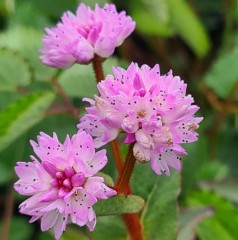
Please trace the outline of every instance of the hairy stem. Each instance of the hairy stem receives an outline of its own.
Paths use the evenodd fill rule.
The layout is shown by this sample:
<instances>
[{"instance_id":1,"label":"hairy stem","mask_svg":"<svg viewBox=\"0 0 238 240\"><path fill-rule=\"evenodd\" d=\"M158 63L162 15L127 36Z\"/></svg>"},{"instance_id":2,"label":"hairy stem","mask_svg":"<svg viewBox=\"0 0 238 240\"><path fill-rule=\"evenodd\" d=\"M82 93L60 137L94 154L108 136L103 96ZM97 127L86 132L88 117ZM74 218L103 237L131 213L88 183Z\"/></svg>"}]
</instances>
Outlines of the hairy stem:
<instances>
[{"instance_id":1,"label":"hairy stem","mask_svg":"<svg viewBox=\"0 0 238 240\"><path fill-rule=\"evenodd\" d=\"M122 172L116 184L115 190L116 189L119 195L127 192L128 191L129 183L134 167L136 160L134 156L133 151L134 143L130 145L126 159ZM142 230L138 215L139 214L124 214L122 217L130 235L130 239L135 240L142 240L143 238Z\"/></svg>"},{"instance_id":2,"label":"hairy stem","mask_svg":"<svg viewBox=\"0 0 238 240\"><path fill-rule=\"evenodd\" d=\"M102 60L99 56L95 56L92 62L94 71L95 73L95 75L97 82L98 83L104 79L104 75L102 65Z\"/></svg>"},{"instance_id":3,"label":"hairy stem","mask_svg":"<svg viewBox=\"0 0 238 240\"><path fill-rule=\"evenodd\" d=\"M127 228L130 235L130 239L135 240L143 240L143 237L141 225L139 219L138 214L125 214L121 217L123 217L123 220Z\"/></svg>"},{"instance_id":4,"label":"hairy stem","mask_svg":"<svg viewBox=\"0 0 238 240\"><path fill-rule=\"evenodd\" d=\"M126 159L122 172L116 184L116 187L115 187L118 193L118 194L125 193L129 184L130 179L133 171L136 160L134 156L133 151L134 143L130 145Z\"/></svg>"}]
</instances>

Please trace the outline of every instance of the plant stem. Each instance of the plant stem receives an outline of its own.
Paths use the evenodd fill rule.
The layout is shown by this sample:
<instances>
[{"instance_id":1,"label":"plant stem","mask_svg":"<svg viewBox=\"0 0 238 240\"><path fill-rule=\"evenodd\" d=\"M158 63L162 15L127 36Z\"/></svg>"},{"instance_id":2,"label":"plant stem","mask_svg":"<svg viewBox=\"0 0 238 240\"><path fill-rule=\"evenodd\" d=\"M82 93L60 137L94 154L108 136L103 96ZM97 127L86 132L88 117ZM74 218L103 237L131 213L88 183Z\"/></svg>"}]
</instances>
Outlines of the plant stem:
<instances>
[{"instance_id":1,"label":"plant stem","mask_svg":"<svg viewBox=\"0 0 238 240\"><path fill-rule=\"evenodd\" d=\"M110 144L113 154L116 160L115 162L116 164L117 169L119 173L120 175L123 169L123 165L124 165L123 161L121 157L119 146L119 144L117 140L116 139L112 141L111 140Z\"/></svg>"},{"instance_id":2,"label":"plant stem","mask_svg":"<svg viewBox=\"0 0 238 240\"><path fill-rule=\"evenodd\" d=\"M133 151L134 143L132 143L129 147L128 153L126 159L122 172L116 184L115 190L116 189L118 193L118 194L125 193L126 190L129 184L129 183L133 170L136 160L134 156Z\"/></svg>"},{"instance_id":3,"label":"plant stem","mask_svg":"<svg viewBox=\"0 0 238 240\"><path fill-rule=\"evenodd\" d=\"M116 184L116 189L118 192L118 194L123 193L130 193L129 181L132 173L135 162L135 159L133 153L133 144L130 146L126 160L125 165L123 162L120 154L119 145L117 141L118 140L113 140L110 144L115 161L119 176L118 184ZM123 214L122 217L126 227L130 235L130 238L134 240L143 240L143 238L141 226L139 219L138 214ZM95 56L92 62L97 82L98 83L102 80L104 79L104 75L102 67L102 60L99 56Z\"/></svg>"},{"instance_id":4,"label":"plant stem","mask_svg":"<svg viewBox=\"0 0 238 240\"><path fill-rule=\"evenodd\" d=\"M142 230L138 215L139 214L125 214L121 217L123 217L123 220L127 228L130 235L130 239L135 240L143 240Z\"/></svg>"},{"instance_id":5,"label":"plant stem","mask_svg":"<svg viewBox=\"0 0 238 240\"><path fill-rule=\"evenodd\" d=\"M122 194L127 192L128 190L130 178L132 174L136 160L134 156L133 151L134 143L130 145L126 159L124 166L116 185L115 189L117 190L118 194ZM143 238L142 230L138 215L139 214L124 214L122 217L130 235L130 239L137 240L142 240Z\"/></svg>"},{"instance_id":6,"label":"plant stem","mask_svg":"<svg viewBox=\"0 0 238 240\"><path fill-rule=\"evenodd\" d=\"M117 140L112 140L114 141L110 142L110 146L115 160L116 166L117 169L119 174L121 173L122 169L124 164L121 157L119 146L119 144ZM102 58L98 57L100 56L95 56L92 62L93 67L95 74L95 76L98 84L101 80L105 79L104 78L104 75L102 65Z\"/></svg>"},{"instance_id":7,"label":"plant stem","mask_svg":"<svg viewBox=\"0 0 238 240\"><path fill-rule=\"evenodd\" d=\"M102 59L98 56L96 55L93 60L92 62L94 71L95 73L95 75L97 82L98 83L104 79L104 75L102 65Z\"/></svg>"},{"instance_id":8,"label":"plant stem","mask_svg":"<svg viewBox=\"0 0 238 240\"><path fill-rule=\"evenodd\" d=\"M58 82L59 81L55 78L52 78L51 81L54 86L56 90L59 94L67 107L72 116L76 119L78 119L78 112L77 110L73 105L71 101L64 91L64 90Z\"/></svg>"}]
</instances>

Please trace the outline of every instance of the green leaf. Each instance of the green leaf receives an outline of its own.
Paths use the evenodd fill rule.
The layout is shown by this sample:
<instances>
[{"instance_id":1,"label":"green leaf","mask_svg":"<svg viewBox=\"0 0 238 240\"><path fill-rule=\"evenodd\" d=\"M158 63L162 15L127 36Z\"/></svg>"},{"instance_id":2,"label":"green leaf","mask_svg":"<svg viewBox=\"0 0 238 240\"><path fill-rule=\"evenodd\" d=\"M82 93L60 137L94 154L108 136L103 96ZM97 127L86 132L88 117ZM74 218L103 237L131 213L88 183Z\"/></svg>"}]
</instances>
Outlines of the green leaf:
<instances>
[{"instance_id":1,"label":"green leaf","mask_svg":"<svg viewBox=\"0 0 238 240\"><path fill-rule=\"evenodd\" d=\"M197 173L197 179L202 180L215 180L224 179L228 174L228 166L223 163L216 161L212 161L214 162L207 162L202 165L200 169Z\"/></svg>"},{"instance_id":2,"label":"green leaf","mask_svg":"<svg viewBox=\"0 0 238 240\"><path fill-rule=\"evenodd\" d=\"M9 24L10 28L15 26L18 25L33 27L39 28L40 29L44 29L44 27L49 25L49 22L47 18L43 13L41 14L38 9L34 7L32 1L31 2L27 1L28 2L21 1L21 3L20 4L16 4L16 9L15 14L13 14L9 20Z\"/></svg>"},{"instance_id":3,"label":"green leaf","mask_svg":"<svg viewBox=\"0 0 238 240\"><path fill-rule=\"evenodd\" d=\"M40 232L38 237L39 239L40 240L47 240L45 239L50 240L55 240L54 236L52 232L53 231L50 231L46 232Z\"/></svg>"},{"instance_id":4,"label":"green leaf","mask_svg":"<svg viewBox=\"0 0 238 240\"><path fill-rule=\"evenodd\" d=\"M56 5L54 1L42 0L41 1L37 0L32 0L30 1L32 5L32 6L40 12L45 13L43 14L54 19L59 20L60 16L62 15L64 11L68 10L74 12L75 14L76 8L76 1L74 0L67 0L69 1L62 0L58 0ZM29 3L29 0L15 0L17 1L21 2L20 3L24 1L28 3Z\"/></svg>"},{"instance_id":5,"label":"green leaf","mask_svg":"<svg viewBox=\"0 0 238 240\"><path fill-rule=\"evenodd\" d=\"M9 105L6 109L0 112L0 120L1 118L0 127L0 151L2 150L33 126L40 122L44 117L45 112L52 102L54 98L54 94L49 92L50 93L33 93L25 96Z\"/></svg>"},{"instance_id":6,"label":"green leaf","mask_svg":"<svg viewBox=\"0 0 238 240\"><path fill-rule=\"evenodd\" d=\"M12 177L11 170L4 166L1 161L2 160L0 157L0 167L1 171L0 178L0 186L6 184L8 181L9 183Z\"/></svg>"},{"instance_id":7,"label":"green leaf","mask_svg":"<svg viewBox=\"0 0 238 240\"><path fill-rule=\"evenodd\" d=\"M0 91L16 91L18 86L26 86L31 82L32 78L29 64L23 57L9 49L0 49Z\"/></svg>"},{"instance_id":8,"label":"green leaf","mask_svg":"<svg viewBox=\"0 0 238 240\"><path fill-rule=\"evenodd\" d=\"M98 5L99 3L99 6L103 7L105 3L106 4L112 1L108 0L96 0L98 1L92 0L78 0L76 1L81 3L82 2L86 4L86 5L91 7L93 10L95 6L95 1Z\"/></svg>"},{"instance_id":9,"label":"green leaf","mask_svg":"<svg viewBox=\"0 0 238 240\"><path fill-rule=\"evenodd\" d=\"M60 239L63 240L90 240L88 239L90 238L81 232L77 231L78 230L71 228L73 227L67 227L65 232L63 234Z\"/></svg>"},{"instance_id":10,"label":"green leaf","mask_svg":"<svg viewBox=\"0 0 238 240\"><path fill-rule=\"evenodd\" d=\"M208 155L209 145L207 139L204 135L205 134L200 134L199 139L197 142L190 144L184 146L188 154L182 159L183 163L182 176L182 194L181 194L183 197L187 195L195 186L200 174L201 178L200 170L203 168L206 169L206 166L209 159Z\"/></svg>"},{"instance_id":11,"label":"green leaf","mask_svg":"<svg viewBox=\"0 0 238 240\"><path fill-rule=\"evenodd\" d=\"M98 172L95 176L98 176L104 178L104 183L108 186L113 187L114 186L114 182L111 176L108 175L102 172Z\"/></svg>"},{"instance_id":12,"label":"green leaf","mask_svg":"<svg viewBox=\"0 0 238 240\"><path fill-rule=\"evenodd\" d=\"M198 18L191 9L186 1L182 0L168 0L167 2L171 19L171 23L173 26L178 35L188 44L195 53L197 56L201 57L205 56L208 52L210 48L210 42L207 34L204 28Z\"/></svg>"},{"instance_id":13,"label":"green leaf","mask_svg":"<svg viewBox=\"0 0 238 240\"><path fill-rule=\"evenodd\" d=\"M230 203L224 199L213 193L205 191L199 192L194 192L187 200L189 206L212 206L215 208L215 212L214 216L210 217L211 218L205 220L199 224L197 228L197 232L199 239L204 240L215 240L219 239L226 240L231 240L238 239L238 234L237 230L238 222L238 210Z\"/></svg>"},{"instance_id":14,"label":"green leaf","mask_svg":"<svg viewBox=\"0 0 238 240\"><path fill-rule=\"evenodd\" d=\"M37 141L37 137L39 134L39 132L43 132L51 136L52 136L53 132L56 132L59 139L62 143L68 133L71 137L76 132L77 128L76 129L77 120L70 115L52 115L45 117L42 121L38 123L30 129L27 132L16 139L7 147L0 153L0 169L7 169L6 173L8 174L8 178L15 175L14 171L14 167L17 161L24 161L29 162L29 156L33 154L32 146L29 143L30 140L34 140ZM5 172L1 174L4 176ZM17 195L17 199L18 197L21 195ZM1 175L0 178L1 180Z\"/></svg>"},{"instance_id":15,"label":"green leaf","mask_svg":"<svg viewBox=\"0 0 238 240\"><path fill-rule=\"evenodd\" d=\"M170 18L168 6L166 0L153 0L149 1L143 0L139 1L137 0L133 0L131 5L132 17L135 20L136 24L138 30L146 34L164 36L170 36L174 34L173 28L172 27L170 23L171 19Z\"/></svg>"},{"instance_id":16,"label":"green leaf","mask_svg":"<svg viewBox=\"0 0 238 240\"><path fill-rule=\"evenodd\" d=\"M0 111L1 111L5 108L12 102L17 100L18 99L22 96L19 92L0 92Z\"/></svg>"},{"instance_id":17,"label":"green leaf","mask_svg":"<svg viewBox=\"0 0 238 240\"><path fill-rule=\"evenodd\" d=\"M40 60L39 59L40 54L38 50L42 47L41 40L43 36L43 32L35 30L30 28L18 27L19 28L10 29L7 31L0 34L0 47L3 47L11 49L17 52L22 55L25 59L27 59L31 66L33 73L35 79L41 81L48 81L53 77L56 72L56 69L44 66Z\"/></svg>"},{"instance_id":18,"label":"green leaf","mask_svg":"<svg viewBox=\"0 0 238 240\"><path fill-rule=\"evenodd\" d=\"M202 221L206 218L212 216L214 212L212 208L210 207L201 207L199 208L194 208L182 209L180 213L180 229L178 235L176 239L179 240L188 240L195 239L195 235L194 231L196 226Z\"/></svg>"},{"instance_id":19,"label":"green leaf","mask_svg":"<svg viewBox=\"0 0 238 240\"><path fill-rule=\"evenodd\" d=\"M71 97L93 97L93 95L97 92L96 85L95 75L91 64L87 65L81 65L77 64L75 65L69 69L65 70L59 77L59 81L61 85L64 89L67 95ZM106 60L103 64L105 75L109 73L112 73L112 66L117 66L119 61L115 58L111 58Z\"/></svg>"},{"instance_id":20,"label":"green leaf","mask_svg":"<svg viewBox=\"0 0 238 240\"><path fill-rule=\"evenodd\" d=\"M232 202L237 203L238 203L238 182L236 181L227 182L225 181L215 181L211 182L201 182L199 183L199 187L206 190L210 190L214 191L217 195L221 196Z\"/></svg>"},{"instance_id":21,"label":"green leaf","mask_svg":"<svg viewBox=\"0 0 238 240\"><path fill-rule=\"evenodd\" d=\"M222 56L217 59L205 77L205 81L208 86L213 89L218 96L224 99L228 97L234 86L238 81L238 70L237 66L238 62L238 51L236 50L237 51L230 52L225 55Z\"/></svg>"},{"instance_id":22,"label":"green leaf","mask_svg":"<svg viewBox=\"0 0 238 240\"><path fill-rule=\"evenodd\" d=\"M179 174L171 170L171 176L169 177L164 175L160 176L156 175L151 168L149 164L138 164L136 168L132 177L132 185L133 193L141 196L145 199L146 203L141 215L140 219L143 226L145 239L164 240L175 240L178 226L177 198L180 191L180 179Z\"/></svg>"},{"instance_id":23,"label":"green leaf","mask_svg":"<svg viewBox=\"0 0 238 240\"><path fill-rule=\"evenodd\" d=\"M111 215L121 214L130 213L136 213L140 211L144 206L144 201L141 197L133 195L123 196L118 195L120 196L117 196L111 197L106 200L100 200L95 204L94 208L96 215L100 216Z\"/></svg>"},{"instance_id":24,"label":"green leaf","mask_svg":"<svg viewBox=\"0 0 238 240\"><path fill-rule=\"evenodd\" d=\"M120 216L106 216L104 217L98 217L97 220L97 224L94 230L91 234L92 235L91 239L96 240L108 239L119 240L125 240L127 235L125 227Z\"/></svg>"}]
</instances>

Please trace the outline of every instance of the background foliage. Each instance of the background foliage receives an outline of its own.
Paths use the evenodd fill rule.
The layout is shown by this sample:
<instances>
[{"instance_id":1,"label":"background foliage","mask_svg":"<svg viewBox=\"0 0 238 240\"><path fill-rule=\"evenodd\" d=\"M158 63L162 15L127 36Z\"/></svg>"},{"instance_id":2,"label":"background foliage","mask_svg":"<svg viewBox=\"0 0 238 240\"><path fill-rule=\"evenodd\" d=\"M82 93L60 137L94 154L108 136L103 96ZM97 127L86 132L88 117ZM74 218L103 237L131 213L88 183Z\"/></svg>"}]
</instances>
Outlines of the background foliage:
<instances>
[{"instance_id":1,"label":"background foliage","mask_svg":"<svg viewBox=\"0 0 238 240\"><path fill-rule=\"evenodd\" d=\"M119 10L125 9L137 23L136 30L116 52L113 58L107 60L104 64L105 73L110 73L112 65L126 66L131 61L152 66L156 63L160 63L162 74L171 69L188 83L188 92L194 96L196 102L201 108L200 113L204 118L199 131L200 135L199 141L186 147L188 154L183 160L183 169L181 174L173 173L171 177L157 177L147 165L137 165L132 178L132 192L145 200L145 206L140 213L140 217L146 239L172 240L176 239L183 240L197 239L202 240L231 240L238 239L238 148L238 23L238 4L236 0L132 0L124 1L114 0ZM24 199L12 190L12 185L16 179L13 169L16 161L28 161L32 151L28 143L30 139L34 139L41 130L51 135L55 131L62 139L67 134L75 134L77 122L67 110L55 87L54 83L56 78L82 114L84 105L80 99L85 96L92 96L97 90L91 66L75 66L65 71L59 71L43 66L38 59L44 27L54 25L65 10L75 11L78 0L67 0L50 1L44 0L0 0L0 232L3 240L53 239L51 233L40 233L38 223L29 226L27 217L18 215L18 205ZM113 235L115 239L126 239L126 232L120 216L99 217L95 231L91 234L93 239L107 239ZM84 229L71 226L61 239L90 239L90 234ZM104 172L116 179L114 163L111 158ZM118 213L126 213L128 209L119 204ZM132 204L135 199L131 198L123 205ZM87 0L86 4L94 6L95 1ZM102 5L107 1L99 0L98 4ZM125 154L126 149L122 147L122 153ZM115 208L110 213L115 215ZM98 215L105 215L99 211ZM140 205L141 199L136 203Z\"/></svg>"}]
</instances>

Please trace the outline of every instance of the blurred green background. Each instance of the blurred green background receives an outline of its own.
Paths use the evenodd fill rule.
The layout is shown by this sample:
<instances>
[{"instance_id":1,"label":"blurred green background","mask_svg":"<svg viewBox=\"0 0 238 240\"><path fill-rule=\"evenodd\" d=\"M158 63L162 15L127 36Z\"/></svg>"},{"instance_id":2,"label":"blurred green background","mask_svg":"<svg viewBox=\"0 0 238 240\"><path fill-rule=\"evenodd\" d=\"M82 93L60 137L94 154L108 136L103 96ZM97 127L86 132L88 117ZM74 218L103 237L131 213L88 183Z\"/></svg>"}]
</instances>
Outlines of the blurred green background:
<instances>
[{"instance_id":1,"label":"blurred green background","mask_svg":"<svg viewBox=\"0 0 238 240\"><path fill-rule=\"evenodd\" d=\"M188 85L188 92L194 96L196 104L200 106L199 115L204 117L199 130L199 142L186 146L188 154L183 160L181 183L178 176L169 178L157 176L147 167L149 177L145 175L146 192L153 184L158 190L151 205L151 212L143 214L146 233L146 239L183 240L195 239L204 240L238 240L238 74L238 2L234 0L131 0L124 1L114 0L118 10L125 10L136 22L136 30L115 52L113 57L104 62L105 73L111 73L111 65L126 67L131 61L152 66L159 62L163 75L172 68L174 75L179 75ZM83 113L82 97L91 96L97 91L91 66L75 66L62 72L43 66L38 59L44 28L54 26L64 11L68 10L75 12L79 0L0 0L0 236L1 240L53 239L50 233L41 233L39 224L28 224L29 217L18 215L18 205L24 198L15 193L12 186L16 179L13 169L16 161L28 161L32 151L28 143L30 139L34 139L41 130L51 135L54 131L63 139L65 135L75 133L77 121L63 109L63 103L52 85L52 79L57 78L64 89L75 105ZM110 239L111 234L116 235L114 239L125 239L125 230L118 218L100 218L92 239ZM63 235L62 239L89 239L89 235L85 229L71 228ZM137 175L143 171L139 165L131 181L134 192L143 197L149 196L135 185L141 180ZM111 175L116 176L113 163L111 160L104 171ZM97 1L89 0L84 3L93 7L96 1L101 7L106 1ZM163 206L165 210L159 217L152 215ZM165 203L169 199L175 206L172 211ZM62 111L57 112L53 111L56 105L62 107ZM175 198L180 190L177 209ZM171 234L165 235L172 227Z\"/></svg>"}]
</instances>

